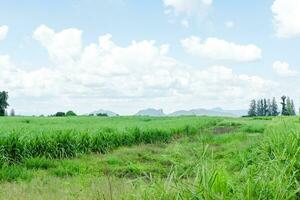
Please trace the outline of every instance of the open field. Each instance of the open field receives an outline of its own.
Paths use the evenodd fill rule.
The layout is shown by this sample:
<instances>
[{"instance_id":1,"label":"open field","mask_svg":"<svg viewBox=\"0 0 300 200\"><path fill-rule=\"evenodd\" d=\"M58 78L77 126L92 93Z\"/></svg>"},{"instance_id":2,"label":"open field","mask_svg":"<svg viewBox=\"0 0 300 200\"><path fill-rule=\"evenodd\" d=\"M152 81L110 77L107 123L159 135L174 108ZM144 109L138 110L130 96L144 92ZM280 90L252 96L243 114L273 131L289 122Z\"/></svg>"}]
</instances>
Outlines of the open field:
<instances>
[{"instance_id":1,"label":"open field","mask_svg":"<svg viewBox=\"0 0 300 200\"><path fill-rule=\"evenodd\" d=\"M0 154L1 158L0 181L0 199L299 199L300 161L300 120L296 117L225 118L219 117L166 117L162 118L140 117L120 117L106 118L94 117L48 118L16 117L14 118L0 118Z\"/></svg>"}]
</instances>

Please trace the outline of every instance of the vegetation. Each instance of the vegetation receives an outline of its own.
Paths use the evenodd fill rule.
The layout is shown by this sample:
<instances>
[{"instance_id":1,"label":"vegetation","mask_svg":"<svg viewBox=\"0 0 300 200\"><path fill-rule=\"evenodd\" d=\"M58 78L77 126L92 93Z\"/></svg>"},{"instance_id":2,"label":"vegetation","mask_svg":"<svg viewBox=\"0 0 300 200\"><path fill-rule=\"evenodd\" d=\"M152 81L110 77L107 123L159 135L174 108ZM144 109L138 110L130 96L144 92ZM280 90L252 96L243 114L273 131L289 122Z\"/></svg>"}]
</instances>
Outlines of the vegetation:
<instances>
[{"instance_id":1,"label":"vegetation","mask_svg":"<svg viewBox=\"0 0 300 200\"><path fill-rule=\"evenodd\" d=\"M104 113L98 113L95 115L102 117L108 117L108 114Z\"/></svg>"},{"instance_id":2,"label":"vegetation","mask_svg":"<svg viewBox=\"0 0 300 200\"><path fill-rule=\"evenodd\" d=\"M4 116L8 114L4 114L6 113L6 109L9 105L7 101L8 99L8 93L4 91L0 92L0 116Z\"/></svg>"},{"instance_id":3,"label":"vegetation","mask_svg":"<svg viewBox=\"0 0 300 200\"><path fill-rule=\"evenodd\" d=\"M64 112L57 112L54 116L58 117L62 117L66 116L66 113Z\"/></svg>"},{"instance_id":4,"label":"vegetation","mask_svg":"<svg viewBox=\"0 0 300 200\"><path fill-rule=\"evenodd\" d=\"M11 109L10 114L10 116L13 116L11 117L15 116L15 110L13 109Z\"/></svg>"},{"instance_id":5,"label":"vegetation","mask_svg":"<svg viewBox=\"0 0 300 200\"><path fill-rule=\"evenodd\" d=\"M287 117L296 115L293 99L283 96L281 100L282 109L280 117L275 98L271 99L252 100L248 114L253 118L198 117L194 116L176 117L71 117L76 115L73 111L59 112L53 117L6 117L0 119L0 199L139 199L250 199L300 199L300 163L300 120L296 117ZM8 93L2 92L0 98L0 107L2 115L6 113ZM14 109L10 115L15 116ZM100 113L98 116L107 116Z\"/></svg>"},{"instance_id":6,"label":"vegetation","mask_svg":"<svg viewBox=\"0 0 300 200\"><path fill-rule=\"evenodd\" d=\"M295 116L296 114L295 108L293 100L288 97L284 96L282 96L281 99L281 105L282 107L281 114L278 110L278 106L275 97L272 100L272 102L270 99L266 99L252 100L249 107L248 114L249 117L260 116L277 116L280 114L284 116Z\"/></svg>"},{"instance_id":7,"label":"vegetation","mask_svg":"<svg viewBox=\"0 0 300 200\"><path fill-rule=\"evenodd\" d=\"M66 111L66 116L77 116L75 112L73 111L68 111L67 113Z\"/></svg>"},{"instance_id":8,"label":"vegetation","mask_svg":"<svg viewBox=\"0 0 300 200\"><path fill-rule=\"evenodd\" d=\"M142 117L124 117L102 118L79 117L73 118L33 118L15 117L0 119L0 135L3 139L1 154L4 159L0 172L0 199L15 199L16 195L20 199L176 199L299 199L299 170L300 156L299 152L300 136L300 120L296 117L265 117L243 118L199 117L164 117L160 118Z\"/></svg>"},{"instance_id":9,"label":"vegetation","mask_svg":"<svg viewBox=\"0 0 300 200\"><path fill-rule=\"evenodd\" d=\"M191 134L197 132L200 128L216 122L219 118L208 120L203 120L199 118L183 117L185 118L163 118L159 119L147 118L136 118L132 117L126 118L107 118L103 120L95 118L92 119L87 117L67 118L56 119L54 118L23 118L16 117L14 118L5 118L0 121L0 134L1 138L0 143L0 166L6 163L8 164L19 163L28 158L35 157L58 158L64 158L73 157L81 154L94 152L97 153L105 153L110 150L122 146L126 146L144 143L167 142L171 140L174 136L182 134Z\"/></svg>"}]
</instances>

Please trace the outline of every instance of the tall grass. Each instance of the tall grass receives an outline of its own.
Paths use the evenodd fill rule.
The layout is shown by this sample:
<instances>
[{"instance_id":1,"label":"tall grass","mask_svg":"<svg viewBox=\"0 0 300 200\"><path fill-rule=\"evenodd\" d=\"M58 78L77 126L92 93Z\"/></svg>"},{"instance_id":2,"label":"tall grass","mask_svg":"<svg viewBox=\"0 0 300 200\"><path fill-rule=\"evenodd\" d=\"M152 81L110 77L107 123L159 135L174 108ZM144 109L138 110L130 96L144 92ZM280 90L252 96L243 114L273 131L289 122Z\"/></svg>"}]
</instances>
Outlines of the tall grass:
<instances>
[{"instance_id":1,"label":"tall grass","mask_svg":"<svg viewBox=\"0 0 300 200\"><path fill-rule=\"evenodd\" d=\"M142 186L137 194L142 196L142 199L244 199L275 199L279 200L286 199L300 199L300 124L293 118L278 118L271 126L267 126L263 134L259 134L259 137L255 138L247 148L234 150L230 151L230 156L221 158L206 150L205 157L198 157L198 164L194 166L192 171L185 177L175 169L171 171L167 179L157 179L149 184L147 188ZM204 146L213 141L204 137ZM218 136L223 140L226 136ZM138 199L139 196L133 197Z\"/></svg>"},{"instance_id":2,"label":"tall grass","mask_svg":"<svg viewBox=\"0 0 300 200\"><path fill-rule=\"evenodd\" d=\"M75 118L59 119L60 121L52 118L46 119L40 117L40 121L34 118L28 119L16 118L15 120L17 129L6 129L8 128L0 125L0 132L2 132L0 140L0 165L7 164L19 163L28 158L42 157L49 158L65 158L77 156L79 154L91 153L91 152L103 154L113 149L123 146L128 146L143 143L148 144L158 142L169 142L175 135L187 135L196 133L199 129L216 124L219 118L205 118L205 119L194 117L168 118L159 118L160 125L157 126L158 118L136 118L132 117L122 118L98 119L86 117L84 118ZM45 123L43 129L41 129L41 122ZM4 135L3 130L6 130L8 133ZM13 122L7 119L8 124ZM92 121L94 126L90 126Z\"/></svg>"}]
</instances>

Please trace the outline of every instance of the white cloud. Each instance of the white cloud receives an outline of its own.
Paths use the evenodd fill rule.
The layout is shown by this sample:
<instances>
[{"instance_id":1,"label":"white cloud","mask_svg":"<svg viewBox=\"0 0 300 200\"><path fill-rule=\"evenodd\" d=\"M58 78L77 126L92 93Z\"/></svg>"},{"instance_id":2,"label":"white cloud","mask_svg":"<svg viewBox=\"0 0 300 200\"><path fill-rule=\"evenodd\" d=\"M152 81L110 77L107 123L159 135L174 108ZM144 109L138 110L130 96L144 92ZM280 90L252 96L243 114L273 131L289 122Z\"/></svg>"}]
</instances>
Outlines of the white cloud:
<instances>
[{"instance_id":1,"label":"white cloud","mask_svg":"<svg viewBox=\"0 0 300 200\"><path fill-rule=\"evenodd\" d=\"M133 41L128 45L124 47L115 44L109 34L99 37L98 42L82 47L78 45L81 37L76 38L73 45L71 41L59 45L61 38L65 38L62 33L69 33L69 28L58 33L47 27L43 27L34 32L34 36L48 51L53 65L48 68L41 67L36 70L26 71L12 62L8 56L0 56L0 80L0 86L9 91L11 96L16 99L24 99L33 97L45 100L47 106L39 102L45 111L53 108L52 112L57 111L55 107L48 106L51 104L70 105L83 108L87 111L96 109L85 105L101 106L104 100L110 104L114 102L121 103L125 109L131 110L142 104L145 105L155 102L161 107L172 105L175 109L179 98L181 103L190 106L197 106L200 98L202 104L230 106L234 100L248 104L248 100L271 91L276 84L260 77L234 73L230 68L223 66L216 66L200 69L184 64L168 55L169 45L159 45L154 41ZM68 58L63 57L64 51ZM56 49L58 45L62 50ZM147 98L147 103L143 100Z\"/></svg>"},{"instance_id":2,"label":"white cloud","mask_svg":"<svg viewBox=\"0 0 300 200\"><path fill-rule=\"evenodd\" d=\"M0 26L0 41L5 39L7 35L8 31L8 26L4 25L2 26Z\"/></svg>"},{"instance_id":3,"label":"white cloud","mask_svg":"<svg viewBox=\"0 0 300 200\"><path fill-rule=\"evenodd\" d=\"M290 65L288 63L279 61L275 61L273 64L273 68L276 73L280 76L287 77L295 76L299 74L299 72L295 70L290 69Z\"/></svg>"},{"instance_id":4,"label":"white cloud","mask_svg":"<svg viewBox=\"0 0 300 200\"><path fill-rule=\"evenodd\" d=\"M213 2L213 0L162 0L163 3L165 7L165 9L164 13L170 17L172 19L168 20L173 23L177 21L176 18L180 19L179 20L178 23L184 28L188 28L190 25L195 19L203 21L203 19L207 16L209 9L211 6Z\"/></svg>"},{"instance_id":5,"label":"white cloud","mask_svg":"<svg viewBox=\"0 0 300 200\"><path fill-rule=\"evenodd\" d=\"M181 26L185 28L189 28L189 21L185 19L183 20L181 20Z\"/></svg>"},{"instance_id":6,"label":"white cloud","mask_svg":"<svg viewBox=\"0 0 300 200\"><path fill-rule=\"evenodd\" d=\"M235 25L233 21L226 21L225 24L226 27L229 28L233 28Z\"/></svg>"},{"instance_id":7,"label":"white cloud","mask_svg":"<svg viewBox=\"0 0 300 200\"><path fill-rule=\"evenodd\" d=\"M260 59L261 57L262 50L256 46L252 44L247 45L243 45L237 44L220 39L216 38L209 38L203 41L198 37L192 36L182 40L181 43L186 52L196 56L199 56L215 60L227 60L232 61L245 62L254 61Z\"/></svg>"},{"instance_id":8,"label":"white cloud","mask_svg":"<svg viewBox=\"0 0 300 200\"><path fill-rule=\"evenodd\" d=\"M41 25L34 31L33 38L37 40L47 49L51 59L56 62L66 61L66 60L70 61L81 53L82 44L82 40L81 35L82 35L82 31L77 29L66 29L58 33L56 33L51 29L45 25Z\"/></svg>"},{"instance_id":9,"label":"white cloud","mask_svg":"<svg viewBox=\"0 0 300 200\"><path fill-rule=\"evenodd\" d=\"M167 13L172 13L176 15L182 14L189 15L193 15L198 14L201 12L206 8L212 4L212 0L163 0L164 5L167 7Z\"/></svg>"},{"instance_id":10,"label":"white cloud","mask_svg":"<svg viewBox=\"0 0 300 200\"><path fill-rule=\"evenodd\" d=\"M287 38L300 36L300 1L298 0L275 0L271 8L272 11L274 15L274 21L276 28L276 34L278 37Z\"/></svg>"}]
</instances>

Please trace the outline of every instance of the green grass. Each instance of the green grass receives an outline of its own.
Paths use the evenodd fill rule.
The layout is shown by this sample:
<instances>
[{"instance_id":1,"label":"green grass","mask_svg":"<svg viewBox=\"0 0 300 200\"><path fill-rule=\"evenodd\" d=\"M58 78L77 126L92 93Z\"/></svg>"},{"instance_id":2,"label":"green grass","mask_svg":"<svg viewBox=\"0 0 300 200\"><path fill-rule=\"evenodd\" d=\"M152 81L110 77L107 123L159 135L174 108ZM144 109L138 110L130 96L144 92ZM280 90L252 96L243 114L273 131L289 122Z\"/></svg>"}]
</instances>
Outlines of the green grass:
<instances>
[{"instance_id":1,"label":"green grass","mask_svg":"<svg viewBox=\"0 0 300 200\"><path fill-rule=\"evenodd\" d=\"M94 118L49 118L4 118L0 121L19 124L15 128L9 125L2 130L7 129L7 135L2 131L3 138L11 138L5 142L12 144L9 151L17 155L21 154L20 158L10 161L3 159L3 164L0 170L0 199L300 199L300 193L300 126L299 119L295 117L259 118L224 118L202 117L149 118L141 117ZM31 144L27 138L35 138L35 142L40 142L39 130L45 142L53 141L49 147L39 146L46 149L49 154L29 155L15 149L24 149L23 144ZM62 145L65 152L75 152L61 156L53 156ZM97 145L107 149L105 151L93 150ZM68 135L67 139L58 138L57 133ZM99 130L104 130L99 137L95 140L95 136ZM17 134L17 139L9 134ZM81 137L81 143L76 142Z\"/></svg>"},{"instance_id":2,"label":"green grass","mask_svg":"<svg viewBox=\"0 0 300 200\"><path fill-rule=\"evenodd\" d=\"M55 158L63 158L74 157L80 154L92 153L105 153L121 146L129 146L143 143L168 142L176 135L195 134L201 129L217 123L221 118L205 118L187 117L175 118L169 117L161 118L139 117L124 117L108 118L86 117L72 117L68 118L0 118L0 164L10 163L17 163L21 162L25 159L38 157Z\"/></svg>"}]
</instances>

